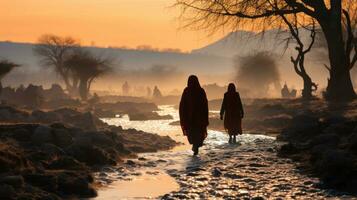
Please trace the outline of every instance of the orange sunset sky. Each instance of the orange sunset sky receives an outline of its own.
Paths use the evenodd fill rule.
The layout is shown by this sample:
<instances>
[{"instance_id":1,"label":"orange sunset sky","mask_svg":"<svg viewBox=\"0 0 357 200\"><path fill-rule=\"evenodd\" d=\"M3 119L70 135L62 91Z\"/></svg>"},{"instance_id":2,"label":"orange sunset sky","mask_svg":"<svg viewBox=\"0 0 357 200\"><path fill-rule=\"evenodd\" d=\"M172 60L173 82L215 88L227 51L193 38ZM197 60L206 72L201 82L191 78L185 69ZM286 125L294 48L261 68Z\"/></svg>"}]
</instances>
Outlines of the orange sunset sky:
<instances>
[{"instance_id":1,"label":"orange sunset sky","mask_svg":"<svg viewBox=\"0 0 357 200\"><path fill-rule=\"evenodd\" d=\"M178 9L170 7L174 4L175 0L0 0L0 41L35 42L39 36L46 33L50 33L65 36L72 36L80 40L83 45L87 45L94 44L98 46L114 46L119 47L123 46L134 48L140 45L148 45L159 48L178 48L187 51L204 46L222 37L226 33L220 33L210 36L204 32L185 30L180 29L180 23L177 18L179 14Z\"/></svg>"}]
</instances>

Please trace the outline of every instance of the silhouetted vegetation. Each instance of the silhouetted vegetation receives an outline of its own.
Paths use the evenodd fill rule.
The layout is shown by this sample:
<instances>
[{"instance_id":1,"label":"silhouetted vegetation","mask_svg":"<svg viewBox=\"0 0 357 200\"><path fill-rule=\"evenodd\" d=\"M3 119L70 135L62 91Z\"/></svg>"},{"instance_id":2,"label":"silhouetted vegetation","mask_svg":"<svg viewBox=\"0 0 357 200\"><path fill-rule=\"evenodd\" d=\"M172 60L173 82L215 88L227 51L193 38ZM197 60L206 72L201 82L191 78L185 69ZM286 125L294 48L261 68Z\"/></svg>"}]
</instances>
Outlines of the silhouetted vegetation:
<instances>
[{"instance_id":1,"label":"silhouetted vegetation","mask_svg":"<svg viewBox=\"0 0 357 200\"><path fill-rule=\"evenodd\" d=\"M353 87L350 75L350 70L356 65L357 57L356 32L352 31L356 23L356 11L357 3L352 0L340 1L328 0L303 1L295 0L275 0L271 1L265 0L250 0L246 1L224 0L211 1L201 0L176 0L176 6L181 8L181 18L185 23L187 27L210 30L214 32L220 29L225 28L236 30L242 27L249 27L255 30L264 30L273 28L277 28L283 30L287 29L283 17L287 19L290 24L295 19L300 26L315 20L318 23L325 37L327 44L329 59L329 75L328 84L325 97L330 100L350 100L356 97ZM343 32L344 27L347 31L346 37Z\"/></svg>"},{"instance_id":2,"label":"silhouetted vegetation","mask_svg":"<svg viewBox=\"0 0 357 200\"><path fill-rule=\"evenodd\" d=\"M259 53L245 57L241 57L237 56L235 59L235 66L237 70L236 80L238 88L248 89L244 87L249 87L249 95L252 97L260 97L268 95L269 87L273 85L276 90L280 90L280 82L279 84L280 79L279 72L274 57L267 52L259 52Z\"/></svg>"},{"instance_id":3,"label":"silhouetted vegetation","mask_svg":"<svg viewBox=\"0 0 357 200\"><path fill-rule=\"evenodd\" d=\"M71 72L70 69L65 66L64 63L73 53L80 45L78 41L71 37L62 37L54 35L43 35L38 39L38 43L34 49L35 54L39 56L41 64L45 67L53 67L55 71L63 80L66 86L67 91L71 94L76 94L78 81L77 77L70 76Z\"/></svg>"},{"instance_id":4,"label":"silhouetted vegetation","mask_svg":"<svg viewBox=\"0 0 357 200\"><path fill-rule=\"evenodd\" d=\"M12 69L19 66L19 65L6 60L1 60L0 63L0 93L1 95L2 85L1 80L12 70L14 70Z\"/></svg>"},{"instance_id":5,"label":"silhouetted vegetation","mask_svg":"<svg viewBox=\"0 0 357 200\"><path fill-rule=\"evenodd\" d=\"M78 50L71 55L64 61L64 67L70 71L73 78L79 80L78 90L80 96L83 100L87 100L91 85L95 79L111 70L112 60L105 58L101 58L90 53L90 52L82 50Z\"/></svg>"}]
</instances>

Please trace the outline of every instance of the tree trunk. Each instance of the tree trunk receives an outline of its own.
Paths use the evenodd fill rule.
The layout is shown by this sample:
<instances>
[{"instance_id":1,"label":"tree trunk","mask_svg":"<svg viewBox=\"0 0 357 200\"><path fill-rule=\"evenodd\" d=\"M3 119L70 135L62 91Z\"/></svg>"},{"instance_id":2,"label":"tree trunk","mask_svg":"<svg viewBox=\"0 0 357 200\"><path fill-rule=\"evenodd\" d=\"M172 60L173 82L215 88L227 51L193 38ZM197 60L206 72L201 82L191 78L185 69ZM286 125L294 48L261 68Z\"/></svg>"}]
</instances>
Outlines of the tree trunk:
<instances>
[{"instance_id":1,"label":"tree trunk","mask_svg":"<svg viewBox=\"0 0 357 200\"><path fill-rule=\"evenodd\" d=\"M313 88L314 86L312 81L310 77L306 74L305 76L302 76L304 85L304 87L302 91L302 95L303 99L309 99L313 97L312 92L313 92Z\"/></svg>"},{"instance_id":2,"label":"tree trunk","mask_svg":"<svg viewBox=\"0 0 357 200\"><path fill-rule=\"evenodd\" d=\"M79 84L79 93L82 100L86 101L88 96L87 84L87 80L81 80Z\"/></svg>"},{"instance_id":3,"label":"tree trunk","mask_svg":"<svg viewBox=\"0 0 357 200\"><path fill-rule=\"evenodd\" d=\"M352 83L350 75L350 70L345 50L342 28L341 19L341 11L337 11L333 10L327 17L319 21L325 36L328 46L329 57L330 63L330 79L328 80L328 84L325 95L326 99L330 101L346 101L354 99L356 96Z\"/></svg>"}]
</instances>

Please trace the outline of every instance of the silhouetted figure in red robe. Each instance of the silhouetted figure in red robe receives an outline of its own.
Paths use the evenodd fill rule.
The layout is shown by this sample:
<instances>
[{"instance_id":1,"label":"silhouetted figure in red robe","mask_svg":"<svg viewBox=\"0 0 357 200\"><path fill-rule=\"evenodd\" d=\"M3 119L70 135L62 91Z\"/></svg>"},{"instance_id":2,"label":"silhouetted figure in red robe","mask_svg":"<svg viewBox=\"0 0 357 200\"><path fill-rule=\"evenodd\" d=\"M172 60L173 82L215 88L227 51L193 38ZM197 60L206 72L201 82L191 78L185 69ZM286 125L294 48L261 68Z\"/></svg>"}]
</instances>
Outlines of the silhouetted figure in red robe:
<instances>
[{"instance_id":1,"label":"silhouetted figure in red robe","mask_svg":"<svg viewBox=\"0 0 357 200\"><path fill-rule=\"evenodd\" d=\"M224 94L224 97L221 108L220 115L222 121L224 117L224 126L227 131L229 135L229 143L236 143L236 135L241 134L242 134L242 118L244 117L244 113L242 104L239 93L236 90L236 86L232 83L230 83L228 87L228 91Z\"/></svg>"},{"instance_id":2,"label":"silhouetted figure in red robe","mask_svg":"<svg viewBox=\"0 0 357 200\"><path fill-rule=\"evenodd\" d=\"M192 149L194 153L194 155L198 155L198 150L203 144L204 139L207 137L207 127L209 123L208 118L208 103L205 91L201 87L197 77L193 75L191 75L188 80L188 86L184 89L180 103L179 111L180 117L180 122L182 129L184 135L187 136L189 143L193 145Z\"/></svg>"}]
</instances>

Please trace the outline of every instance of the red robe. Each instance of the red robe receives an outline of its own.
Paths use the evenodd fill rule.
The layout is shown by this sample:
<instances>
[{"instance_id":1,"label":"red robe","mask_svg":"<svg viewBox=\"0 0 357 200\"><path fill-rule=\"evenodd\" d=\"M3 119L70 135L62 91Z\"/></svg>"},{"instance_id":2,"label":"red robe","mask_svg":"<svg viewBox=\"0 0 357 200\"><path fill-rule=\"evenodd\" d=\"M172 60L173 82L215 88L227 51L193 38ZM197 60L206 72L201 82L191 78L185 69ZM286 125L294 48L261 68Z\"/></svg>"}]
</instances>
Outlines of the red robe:
<instances>
[{"instance_id":1,"label":"red robe","mask_svg":"<svg viewBox=\"0 0 357 200\"><path fill-rule=\"evenodd\" d=\"M239 93L237 92L227 92L224 94L224 98L223 100L220 114L221 114L222 117L224 114L224 126L226 130L227 130L229 135L233 135L242 134L242 118L244 114L243 108Z\"/></svg>"},{"instance_id":2,"label":"red robe","mask_svg":"<svg viewBox=\"0 0 357 200\"><path fill-rule=\"evenodd\" d=\"M183 93L181 98L179 110L180 118L180 122L182 129L184 135L187 136L189 143L198 146L202 146L204 140L207 136L207 127L209 123L208 116L208 103L205 91L201 88L194 89L186 87Z\"/></svg>"}]
</instances>

